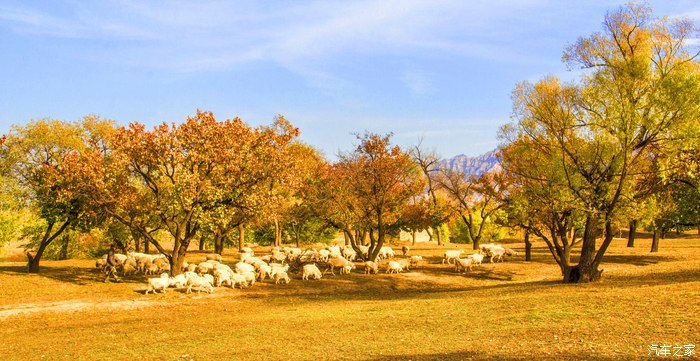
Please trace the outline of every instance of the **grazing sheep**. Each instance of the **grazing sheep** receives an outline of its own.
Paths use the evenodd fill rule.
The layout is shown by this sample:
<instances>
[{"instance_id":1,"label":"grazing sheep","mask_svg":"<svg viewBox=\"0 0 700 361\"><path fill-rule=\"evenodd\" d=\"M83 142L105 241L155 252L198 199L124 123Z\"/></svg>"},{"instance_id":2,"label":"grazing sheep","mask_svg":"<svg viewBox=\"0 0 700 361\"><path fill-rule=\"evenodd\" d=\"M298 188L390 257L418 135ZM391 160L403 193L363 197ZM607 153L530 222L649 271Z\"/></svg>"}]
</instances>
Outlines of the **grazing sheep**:
<instances>
[{"instance_id":1,"label":"grazing sheep","mask_svg":"<svg viewBox=\"0 0 700 361\"><path fill-rule=\"evenodd\" d=\"M411 256L409 259L410 266L416 268L419 263L419 262L423 261L423 257L422 256L414 255L415 256Z\"/></svg>"},{"instance_id":2,"label":"grazing sheep","mask_svg":"<svg viewBox=\"0 0 700 361\"><path fill-rule=\"evenodd\" d=\"M322 274L321 272L316 265L317 264L307 264L303 266L302 279L307 281L310 277L317 280L322 278Z\"/></svg>"},{"instance_id":3,"label":"grazing sheep","mask_svg":"<svg viewBox=\"0 0 700 361\"><path fill-rule=\"evenodd\" d=\"M373 274L371 273L377 274L379 270L377 263L376 263L372 261L367 261L365 264L365 273L368 274Z\"/></svg>"},{"instance_id":4,"label":"grazing sheep","mask_svg":"<svg viewBox=\"0 0 700 361\"><path fill-rule=\"evenodd\" d=\"M330 257L330 251L325 249L319 251L318 252L320 256L320 260L323 262L328 262L328 261Z\"/></svg>"},{"instance_id":5,"label":"grazing sheep","mask_svg":"<svg viewBox=\"0 0 700 361\"><path fill-rule=\"evenodd\" d=\"M188 272L196 272L197 266L196 264L188 264L186 268L185 266L185 271Z\"/></svg>"},{"instance_id":6,"label":"grazing sheep","mask_svg":"<svg viewBox=\"0 0 700 361\"><path fill-rule=\"evenodd\" d=\"M403 270L408 271L410 271L410 260L408 259L400 259L395 262L397 262L402 265Z\"/></svg>"},{"instance_id":7,"label":"grazing sheep","mask_svg":"<svg viewBox=\"0 0 700 361\"><path fill-rule=\"evenodd\" d=\"M210 254L208 254L205 256L207 261L210 260L214 260L220 263L221 261L222 263L222 257L220 254L212 253Z\"/></svg>"},{"instance_id":8,"label":"grazing sheep","mask_svg":"<svg viewBox=\"0 0 700 361\"><path fill-rule=\"evenodd\" d=\"M187 282L187 278L185 274L180 274L170 278L170 286L174 287L175 288L182 288L186 286Z\"/></svg>"},{"instance_id":9,"label":"grazing sheep","mask_svg":"<svg viewBox=\"0 0 700 361\"><path fill-rule=\"evenodd\" d=\"M133 274L136 273L137 269L133 264L127 262L127 263L124 264L120 266L118 266L121 270L122 274L125 276L129 274ZM169 270L168 271L164 271L164 272L168 272Z\"/></svg>"},{"instance_id":10,"label":"grazing sheep","mask_svg":"<svg viewBox=\"0 0 700 361\"><path fill-rule=\"evenodd\" d=\"M156 278L148 278L148 285L147 289L145 293L146 295L150 292L156 293L157 290L161 290L164 294L166 289L170 284L170 279L168 273L163 273L160 277Z\"/></svg>"},{"instance_id":11,"label":"grazing sheep","mask_svg":"<svg viewBox=\"0 0 700 361\"><path fill-rule=\"evenodd\" d=\"M410 250L411 249L407 246L403 246L402 248L402 252L403 256L407 256Z\"/></svg>"},{"instance_id":12,"label":"grazing sheep","mask_svg":"<svg viewBox=\"0 0 700 361\"><path fill-rule=\"evenodd\" d=\"M473 260L472 258L468 258L462 259L458 258L455 262L455 272L459 272L462 270L466 271L467 270L471 271L472 263L473 265Z\"/></svg>"},{"instance_id":13,"label":"grazing sheep","mask_svg":"<svg viewBox=\"0 0 700 361\"><path fill-rule=\"evenodd\" d=\"M290 281L290 279L287 273L285 272L279 272L274 275L275 283L275 284L279 284L283 282L287 285Z\"/></svg>"},{"instance_id":14,"label":"grazing sheep","mask_svg":"<svg viewBox=\"0 0 700 361\"><path fill-rule=\"evenodd\" d=\"M96 269L103 269L105 268L107 263L106 261L107 255L105 255L101 258L98 258L96 261L96 266L95 264Z\"/></svg>"},{"instance_id":15,"label":"grazing sheep","mask_svg":"<svg viewBox=\"0 0 700 361\"><path fill-rule=\"evenodd\" d=\"M484 258L484 255L479 253L475 253L477 254L471 254L466 257L469 258L473 260L472 263L476 265L480 265L482 262Z\"/></svg>"},{"instance_id":16,"label":"grazing sheep","mask_svg":"<svg viewBox=\"0 0 700 361\"><path fill-rule=\"evenodd\" d=\"M362 254L362 257L365 259L367 259L369 254L369 248L368 246L360 245L358 247Z\"/></svg>"},{"instance_id":17,"label":"grazing sheep","mask_svg":"<svg viewBox=\"0 0 700 361\"><path fill-rule=\"evenodd\" d=\"M404 270L402 264L396 261L390 261L387 265L386 273L399 273Z\"/></svg>"},{"instance_id":18,"label":"grazing sheep","mask_svg":"<svg viewBox=\"0 0 700 361\"><path fill-rule=\"evenodd\" d=\"M248 272L255 272L255 267L252 265L248 264L244 262L238 262L234 267L235 271L238 273L242 274Z\"/></svg>"},{"instance_id":19,"label":"grazing sheep","mask_svg":"<svg viewBox=\"0 0 700 361\"><path fill-rule=\"evenodd\" d=\"M248 284L246 280L246 277L240 274L234 273L235 274L231 274L231 288L235 288L237 284L239 288L244 288L248 286Z\"/></svg>"},{"instance_id":20,"label":"grazing sheep","mask_svg":"<svg viewBox=\"0 0 700 361\"><path fill-rule=\"evenodd\" d=\"M186 293L190 294L193 287L197 288L198 292L201 292L202 287L203 289L208 290L208 294L213 292L213 278L211 279L212 283L207 276L212 277L211 275L206 275L202 276L195 274L189 277L187 281L188 287Z\"/></svg>"},{"instance_id":21,"label":"grazing sheep","mask_svg":"<svg viewBox=\"0 0 700 361\"><path fill-rule=\"evenodd\" d=\"M349 270L356 269L353 263L340 256L338 257L332 258L328 261L326 269L325 268L324 273L330 270L332 275L335 275L334 270L336 268L341 268L341 275L345 273L346 267L349 267Z\"/></svg>"},{"instance_id":22,"label":"grazing sheep","mask_svg":"<svg viewBox=\"0 0 700 361\"><path fill-rule=\"evenodd\" d=\"M203 263L198 264L196 270L196 271L200 276L212 272L214 269L214 265L210 263L206 262L201 262Z\"/></svg>"},{"instance_id":23,"label":"grazing sheep","mask_svg":"<svg viewBox=\"0 0 700 361\"><path fill-rule=\"evenodd\" d=\"M264 264L257 267L257 273L258 281L261 281L266 279L267 278L272 278L272 267L266 264Z\"/></svg>"},{"instance_id":24,"label":"grazing sheep","mask_svg":"<svg viewBox=\"0 0 700 361\"><path fill-rule=\"evenodd\" d=\"M230 266L223 264L219 264L214 267L215 272L217 270L225 270L231 273L235 273L234 272L230 267Z\"/></svg>"},{"instance_id":25,"label":"grazing sheep","mask_svg":"<svg viewBox=\"0 0 700 361\"><path fill-rule=\"evenodd\" d=\"M393 258L395 255L392 248L388 246L382 246L379 251L378 255L376 256L380 259L384 259Z\"/></svg>"},{"instance_id":26,"label":"grazing sheep","mask_svg":"<svg viewBox=\"0 0 700 361\"><path fill-rule=\"evenodd\" d=\"M457 260L464 251L460 250L449 250L444 252L442 263L443 265L446 261L448 263L446 264L451 264L449 260Z\"/></svg>"},{"instance_id":27,"label":"grazing sheep","mask_svg":"<svg viewBox=\"0 0 700 361\"><path fill-rule=\"evenodd\" d=\"M242 250L245 253L247 253L251 255L252 256L254 256L254 252L252 248L248 247L243 247Z\"/></svg>"},{"instance_id":28,"label":"grazing sheep","mask_svg":"<svg viewBox=\"0 0 700 361\"><path fill-rule=\"evenodd\" d=\"M252 257L253 257L253 254L244 252L243 252L239 254L240 260L241 261L245 261L245 259Z\"/></svg>"},{"instance_id":29,"label":"grazing sheep","mask_svg":"<svg viewBox=\"0 0 700 361\"><path fill-rule=\"evenodd\" d=\"M249 286L254 284L256 281L256 274L252 271L248 272L241 273L241 274L245 279L246 282Z\"/></svg>"},{"instance_id":30,"label":"grazing sheep","mask_svg":"<svg viewBox=\"0 0 700 361\"><path fill-rule=\"evenodd\" d=\"M271 254L270 261L272 262L283 263L287 260L287 256L285 253L279 252L274 252Z\"/></svg>"},{"instance_id":31,"label":"grazing sheep","mask_svg":"<svg viewBox=\"0 0 700 361\"><path fill-rule=\"evenodd\" d=\"M517 256L518 254L518 252L510 248L505 248L505 254L508 256Z\"/></svg>"},{"instance_id":32,"label":"grazing sheep","mask_svg":"<svg viewBox=\"0 0 700 361\"><path fill-rule=\"evenodd\" d=\"M287 272L289 269L289 265L274 264L270 264L270 268L271 268L269 275L270 278L274 278L277 273L282 272Z\"/></svg>"},{"instance_id":33,"label":"grazing sheep","mask_svg":"<svg viewBox=\"0 0 700 361\"><path fill-rule=\"evenodd\" d=\"M342 251L342 256L346 259L350 261L354 261L355 260L357 256L357 252L351 247L347 246L349 247L344 247Z\"/></svg>"},{"instance_id":34,"label":"grazing sheep","mask_svg":"<svg viewBox=\"0 0 700 361\"><path fill-rule=\"evenodd\" d=\"M148 264L145 271L144 270L144 274L149 275L153 275L157 274L160 268L159 267L159 266L152 263Z\"/></svg>"},{"instance_id":35,"label":"grazing sheep","mask_svg":"<svg viewBox=\"0 0 700 361\"><path fill-rule=\"evenodd\" d=\"M216 285L216 287L221 287L222 283L224 285L232 285L232 274L234 273L224 269L218 269L214 271L214 277Z\"/></svg>"}]
</instances>

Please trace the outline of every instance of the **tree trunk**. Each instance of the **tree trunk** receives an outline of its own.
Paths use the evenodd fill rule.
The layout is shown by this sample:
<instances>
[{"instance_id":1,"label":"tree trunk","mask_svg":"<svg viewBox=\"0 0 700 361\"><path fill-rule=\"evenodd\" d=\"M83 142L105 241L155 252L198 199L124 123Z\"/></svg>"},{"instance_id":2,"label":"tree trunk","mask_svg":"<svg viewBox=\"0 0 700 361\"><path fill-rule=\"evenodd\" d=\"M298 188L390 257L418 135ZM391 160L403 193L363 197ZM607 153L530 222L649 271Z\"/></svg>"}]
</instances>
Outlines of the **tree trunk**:
<instances>
[{"instance_id":1,"label":"tree trunk","mask_svg":"<svg viewBox=\"0 0 700 361\"><path fill-rule=\"evenodd\" d=\"M204 249L204 239L202 236L199 241L199 245L198 247L199 251L203 251Z\"/></svg>"},{"instance_id":2,"label":"tree trunk","mask_svg":"<svg viewBox=\"0 0 700 361\"><path fill-rule=\"evenodd\" d=\"M580 283L593 282L600 279L602 271L597 269L598 263L594 260L596 252L596 232L598 220L594 215L588 215L586 219L586 223L583 236L581 254L578 265L574 266L567 266L565 271L563 283ZM612 228L606 223L606 237L613 237L610 233ZM566 258L568 259L568 254Z\"/></svg>"},{"instance_id":3,"label":"tree trunk","mask_svg":"<svg viewBox=\"0 0 700 361\"><path fill-rule=\"evenodd\" d=\"M183 263L184 263L187 250L190 241L184 241L176 242L175 243L171 259L171 275L177 275L182 273L183 269Z\"/></svg>"},{"instance_id":4,"label":"tree trunk","mask_svg":"<svg viewBox=\"0 0 700 361\"><path fill-rule=\"evenodd\" d=\"M148 239L144 239L143 247L144 249L144 253L149 254L150 250L150 241Z\"/></svg>"},{"instance_id":5,"label":"tree trunk","mask_svg":"<svg viewBox=\"0 0 700 361\"><path fill-rule=\"evenodd\" d=\"M629 230L627 247L632 248L634 247L636 232L637 224L637 220L631 220L629 226Z\"/></svg>"},{"instance_id":6,"label":"tree trunk","mask_svg":"<svg viewBox=\"0 0 700 361\"><path fill-rule=\"evenodd\" d=\"M141 248L141 244L140 239L141 241L141 236L139 232L137 232L132 229L131 232L132 237L134 240L135 252L140 252Z\"/></svg>"},{"instance_id":7,"label":"tree trunk","mask_svg":"<svg viewBox=\"0 0 700 361\"><path fill-rule=\"evenodd\" d=\"M239 240L238 244L239 248L239 252L243 252L243 249L245 245L244 243L245 241L244 227L243 224L239 224L238 226L239 234Z\"/></svg>"},{"instance_id":8,"label":"tree trunk","mask_svg":"<svg viewBox=\"0 0 700 361\"><path fill-rule=\"evenodd\" d=\"M223 250L224 237L220 234L218 234L218 233L214 235L214 252L220 255L222 254Z\"/></svg>"},{"instance_id":9,"label":"tree trunk","mask_svg":"<svg viewBox=\"0 0 700 361\"><path fill-rule=\"evenodd\" d=\"M61 260L67 260L68 258L68 250L70 241L70 237L66 232L62 237L61 249L59 253L58 259Z\"/></svg>"},{"instance_id":10,"label":"tree trunk","mask_svg":"<svg viewBox=\"0 0 700 361\"><path fill-rule=\"evenodd\" d=\"M275 217L274 222L275 229L274 236L274 245L278 247L282 246L281 245L281 232L278 220Z\"/></svg>"},{"instance_id":11,"label":"tree trunk","mask_svg":"<svg viewBox=\"0 0 700 361\"><path fill-rule=\"evenodd\" d=\"M46 230L39 247L35 254L32 255L29 251L26 253L28 260L27 267L28 273L39 273L39 266L40 260L47 246L57 237L62 234L71 222L70 220L63 223L61 227L51 236L51 232L55 224L56 223L49 223Z\"/></svg>"},{"instance_id":12,"label":"tree trunk","mask_svg":"<svg viewBox=\"0 0 700 361\"><path fill-rule=\"evenodd\" d=\"M444 243L442 243L442 239L440 227L439 225L434 232L435 232L437 240L437 245L440 246Z\"/></svg>"},{"instance_id":13,"label":"tree trunk","mask_svg":"<svg viewBox=\"0 0 700 361\"><path fill-rule=\"evenodd\" d=\"M651 253L653 253L658 252L659 246L660 231L658 229L654 229L653 234L653 236L651 248Z\"/></svg>"},{"instance_id":14,"label":"tree trunk","mask_svg":"<svg viewBox=\"0 0 700 361\"><path fill-rule=\"evenodd\" d=\"M531 255L532 243L530 240L530 232L526 230L524 238L525 246L525 261L531 261Z\"/></svg>"},{"instance_id":15,"label":"tree trunk","mask_svg":"<svg viewBox=\"0 0 700 361\"><path fill-rule=\"evenodd\" d=\"M416 232L414 229L412 232L412 245L415 246L416 244Z\"/></svg>"}]
</instances>

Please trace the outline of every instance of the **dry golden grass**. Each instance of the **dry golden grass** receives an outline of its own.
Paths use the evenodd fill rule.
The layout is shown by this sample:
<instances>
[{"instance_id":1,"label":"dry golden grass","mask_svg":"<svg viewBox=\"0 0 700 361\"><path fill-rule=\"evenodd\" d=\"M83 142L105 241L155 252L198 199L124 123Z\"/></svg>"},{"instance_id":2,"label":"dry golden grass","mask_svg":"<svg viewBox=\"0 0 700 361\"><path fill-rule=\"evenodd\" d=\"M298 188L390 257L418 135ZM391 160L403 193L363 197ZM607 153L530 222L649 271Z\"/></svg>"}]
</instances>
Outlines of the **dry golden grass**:
<instances>
[{"instance_id":1,"label":"dry golden grass","mask_svg":"<svg viewBox=\"0 0 700 361\"><path fill-rule=\"evenodd\" d=\"M659 254L649 254L650 240L640 238L635 249L626 249L624 240L615 241L604 262L603 281L591 284L561 285L558 269L541 243L535 245L533 262L524 262L522 255L498 264L486 264L466 274L455 274L453 267L439 264L440 253L456 246L419 245L411 253L425 255L430 263L404 274L367 276L358 271L348 276L326 276L320 281L302 281L296 274L289 285L275 285L266 281L244 290L219 288L212 294L187 294L172 289L165 294L144 295L145 276L133 276L120 283L102 283L102 276L93 270L93 260L44 262L41 275L27 275L22 263L0 263L0 360L331 360L454 360L477 359L647 359L649 344L698 344L700 332L700 239L696 236L663 240ZM193 254L192 260L204 259L201 255ZM511 245L521 251L521 244Z\"/></svg>"}]
</instances>

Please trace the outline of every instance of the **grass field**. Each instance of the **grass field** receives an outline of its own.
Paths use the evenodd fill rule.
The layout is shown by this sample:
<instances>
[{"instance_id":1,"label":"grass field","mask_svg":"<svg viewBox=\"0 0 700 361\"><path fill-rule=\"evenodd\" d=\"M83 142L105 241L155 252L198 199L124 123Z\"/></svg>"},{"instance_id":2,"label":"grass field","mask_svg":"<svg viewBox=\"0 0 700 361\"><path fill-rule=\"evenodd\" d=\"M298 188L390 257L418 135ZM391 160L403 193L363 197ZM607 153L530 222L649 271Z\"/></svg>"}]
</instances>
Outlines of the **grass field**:
<instances>
[{"instance_id":1,"label":"grass field","mask_svg":"<svg viewBox=\"0 0 700 361\"><path fill-rule=\"evenodd\" d=\"M604 261L603 281L591 284L561 285L559 271L542 243L535 243L533 262L524 262L522 254L498 264L485 264L466 274L456 274L452 266L440 265L439 254L457 245L440 246L424 244L411 252L426 256L428 263L405 274L365 276L361 270L346 276L326 276L318 281L303 281L296 274L289 285L277 285L266 281L244 290L219 288L212 294L188 294L172 289L165 294L145 295L145 276L134 276L120 283L103 283L91 260L43 261L41 275L26 275L23 263L0 263L0 360L391 360L546 359L559 360L622 359L662 359L648 353L651 344L684 345L700 343L700 239L696 235L662 240L661 251L650 255L650 239L638 239L635 249L627 249L625 240L615 240ZM202 254L191 254L191 260L203 259ZM522 244L511 245L520 251ZM698 356L670 358L691 359Z\"/></svg>"}]
</instances>

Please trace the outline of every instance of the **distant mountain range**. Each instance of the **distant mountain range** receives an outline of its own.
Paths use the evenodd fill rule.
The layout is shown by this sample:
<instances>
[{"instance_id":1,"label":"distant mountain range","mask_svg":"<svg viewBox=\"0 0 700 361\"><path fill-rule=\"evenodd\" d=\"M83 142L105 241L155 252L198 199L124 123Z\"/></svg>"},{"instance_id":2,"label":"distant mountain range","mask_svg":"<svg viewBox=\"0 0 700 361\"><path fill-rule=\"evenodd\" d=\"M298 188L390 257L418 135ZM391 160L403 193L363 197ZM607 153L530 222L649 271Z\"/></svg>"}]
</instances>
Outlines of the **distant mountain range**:
<instances>
[{"instance_id":1,"label":"distant mountain range","mask_svg":"<svg viewBox=\"0 0 700 361\"><path fill-rule=\"evenodd\" d=\"M496 150L491 151L475 157L471 157L464 155L459 155L449 159L444 159L440 161L440 167L463 171L465 174L470 175L479 176L497 167L500 168L500 164L496 155Z\"/></svg>"}]
</instances>

